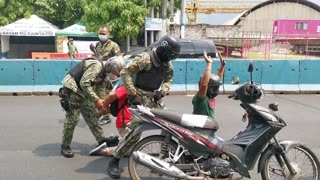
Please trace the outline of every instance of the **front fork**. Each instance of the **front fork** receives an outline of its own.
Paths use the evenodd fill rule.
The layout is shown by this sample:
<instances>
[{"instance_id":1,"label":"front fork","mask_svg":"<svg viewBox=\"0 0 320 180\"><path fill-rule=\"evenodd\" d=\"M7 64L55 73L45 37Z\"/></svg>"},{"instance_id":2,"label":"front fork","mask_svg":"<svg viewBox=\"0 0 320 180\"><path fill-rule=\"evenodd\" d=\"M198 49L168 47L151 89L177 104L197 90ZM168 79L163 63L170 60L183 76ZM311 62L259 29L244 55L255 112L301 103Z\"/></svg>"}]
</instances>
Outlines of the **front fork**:
<instances>
[{"instance_id":1,"label":"front fork","mask_svg":"<svg viewBox=\"0 0 320 180\"><path fill-rule=\"evenodd\" d=\"M275 156L276 158L279 163L280 167L283 169L285 168L285 164L286 165L291 175L293 176L297 173L296 172L292 166L292 165L286 154L285 150L284 149L280 144L276 137L273 138L275 143L277 147L277 152L279 153L275 154Z\"/></svg>"}]
</instances>

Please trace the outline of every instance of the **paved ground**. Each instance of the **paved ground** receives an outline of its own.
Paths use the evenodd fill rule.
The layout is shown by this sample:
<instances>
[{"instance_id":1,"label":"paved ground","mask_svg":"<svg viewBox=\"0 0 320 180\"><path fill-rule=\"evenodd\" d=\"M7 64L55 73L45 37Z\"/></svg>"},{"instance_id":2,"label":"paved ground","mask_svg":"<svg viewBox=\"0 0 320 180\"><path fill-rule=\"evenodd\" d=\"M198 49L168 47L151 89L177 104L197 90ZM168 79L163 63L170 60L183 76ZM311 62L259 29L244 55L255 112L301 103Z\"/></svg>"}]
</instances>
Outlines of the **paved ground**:
<instances>
[{"instance_id":1,"label":"paved ground","mask_svg":"<svg viewBox=\"0 0 320 180\"><path fill-rule=\"evenodd\" d=\"M72 147L76 154L74 158L67 159L59 155L60 147L61 135L64 118L64 112L62 112L59 105L57 96L0 96L0 112L1 116L0 125L0 180L67 180L71 179L84 180L90 179L94 180L111 179L106 175L105 170L110 158L88 156L88 152L96 145L93 137L84 121L80 121L75 132ZM320 158L320 142L318 138L320 123L319 117L320 113L320 95L267 95L260 103L265 105L271 102L278 102L281 116L287 121L288 126L279 133L279 139L288 139L301 141L307 144ZM216 115L220 125L218 135L225 139L229 139L246 126L241 120L241 116L243 111L239 105L239 102L228 99L225 95L220 95L217 99L217 110ZM179 112L187 112L191 113L191 96L168 96L166 100L168 108L173 109ZM122 180L130 179L127 169L127 159L121 160L121 165L124 169ZM117 132L113 123L103 126L106 135ZM250 172L253 179L261 179L255 170Z\"/></svg>"}]
</instances>

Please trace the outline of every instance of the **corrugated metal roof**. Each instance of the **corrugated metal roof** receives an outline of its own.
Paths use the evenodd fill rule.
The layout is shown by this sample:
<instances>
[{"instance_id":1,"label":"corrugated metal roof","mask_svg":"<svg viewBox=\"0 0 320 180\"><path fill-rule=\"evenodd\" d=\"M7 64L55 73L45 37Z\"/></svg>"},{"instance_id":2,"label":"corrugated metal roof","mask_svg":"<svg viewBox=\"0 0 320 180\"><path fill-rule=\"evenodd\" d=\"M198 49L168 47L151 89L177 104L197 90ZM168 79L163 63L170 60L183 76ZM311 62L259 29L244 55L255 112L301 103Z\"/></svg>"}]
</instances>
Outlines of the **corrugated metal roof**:
<instances>
[{"instance_id":1,"label":"corrugated metal roof","mask_svg":"<svg viewBox=\"0 0 320 180\"><path fill-rule=\"evenodd\" d=\"M281 3L285 2L292 3L296 3L304 5L309 7L319 12L320 12L320 6L312 2L305 0L270 0L263 2L255 6L249 10L244 12L240 14L234 18L224 23L224 25L237 25L247 16L252 12L267 5L273 4L276 3Z\"/></svg>"}]
</instances>

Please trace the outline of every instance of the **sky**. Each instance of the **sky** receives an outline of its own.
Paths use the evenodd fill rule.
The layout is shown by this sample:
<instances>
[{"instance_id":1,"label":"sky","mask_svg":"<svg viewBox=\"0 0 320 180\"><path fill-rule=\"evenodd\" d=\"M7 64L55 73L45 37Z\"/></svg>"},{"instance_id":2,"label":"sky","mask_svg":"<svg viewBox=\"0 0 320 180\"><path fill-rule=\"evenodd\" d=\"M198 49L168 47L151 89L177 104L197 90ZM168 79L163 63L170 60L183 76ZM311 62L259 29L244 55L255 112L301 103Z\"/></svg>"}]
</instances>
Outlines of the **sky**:
<instances>
[{"instance_id":1,"label":"sky","mask_svg":"<svg viewBox=\"0 0 320 180\"><path fill-rule=\"evenodd\" d=\"M232 19L238 15L240 14L209 14L211 15L203 14L198 14L198 23L202 24L202 23L214 25L221 25L225 22L231 19ZM320 7L320 0L308 0L314 3L319 5Z\"/></svg>"}]
</instances>

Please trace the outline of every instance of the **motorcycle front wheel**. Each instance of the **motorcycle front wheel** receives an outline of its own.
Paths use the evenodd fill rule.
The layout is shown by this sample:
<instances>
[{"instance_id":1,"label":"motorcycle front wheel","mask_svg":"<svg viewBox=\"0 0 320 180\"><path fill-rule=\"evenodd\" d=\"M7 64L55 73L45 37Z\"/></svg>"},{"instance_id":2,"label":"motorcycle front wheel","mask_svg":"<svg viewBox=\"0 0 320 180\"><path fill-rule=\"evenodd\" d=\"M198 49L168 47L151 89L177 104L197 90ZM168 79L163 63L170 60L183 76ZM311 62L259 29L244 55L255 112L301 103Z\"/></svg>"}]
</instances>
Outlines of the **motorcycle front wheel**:
<instances>
[{"instance_id":1,"label":"motorcycle front wheel","mask_svg":"<svg viewBox=\"0 0 320 180\"><path fill-rule=\"evenodd\" d=\"M320 180L320 173L319 171L320 167L319 162L317 158L313 152L308 148L302 145L298 145L288 150L286 154L292 166L296 173L294 176L291 175L286 165L281 166L278 160L280 158L282 158L280 154L274 151L269 151L265 162L262 171L261 175L263 180L285 180L289 179L300 180Z\"/></svg>"},{"instance_id":2,"label":"motorcycle front wheel","mask_svg":"<svg viewBox=\"0 0 320 180\"><path fill-rule=\"evenodd\" d=\"M135 162L131 155L128 162L128 167L130 175L133 180L141 180L146 179L150 180L163 179L174 179L161 174ZM150 136L143 139L136 144L132 150L132 152L136 151L140 151L155 157L159 158L161 147L165 145L164 138L166 137L162 136ZM174 154L177 148L177 144L175 141L171 140L167 144L167 150L173 154ZM184 156L181 156L177 163L180 164L180 163L184 163ZM168 157L168 153L167 152L164 158L161 159L165 159Z\"/></svg>"}]
</instances>

